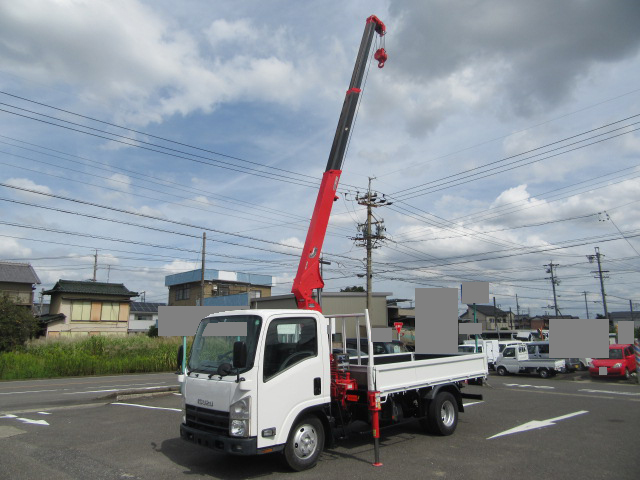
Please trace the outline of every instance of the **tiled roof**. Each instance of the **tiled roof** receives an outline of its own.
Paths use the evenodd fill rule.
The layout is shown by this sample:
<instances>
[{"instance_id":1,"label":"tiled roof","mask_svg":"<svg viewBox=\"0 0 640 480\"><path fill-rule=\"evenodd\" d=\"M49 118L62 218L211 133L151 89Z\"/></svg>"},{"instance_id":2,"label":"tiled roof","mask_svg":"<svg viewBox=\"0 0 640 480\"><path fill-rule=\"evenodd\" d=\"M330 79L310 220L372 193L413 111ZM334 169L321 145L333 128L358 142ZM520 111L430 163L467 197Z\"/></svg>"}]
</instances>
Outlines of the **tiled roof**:
<instances>
[{"instance_id":1,"label":"tiled roof","mask_svg":"<svg viewBox=\"0 0 640 480\"><path fill-rule=\"evenodd\" d=\"M22 263L0 262L0 282L18 283L37 284L41 283L39 279L31 265L27 263Z\"/></svg>"},{"instance_id":2,"label":"tiled roof","mask_svg":"<svg viewBox=\"0 0 640 480\"><path fill-rule=\"evenodd\" d=\"M59 280L52 289L44 292L44 294L49 295L56 293L100 294L101 295L114 295L132 297L138 296L138 292L133 292L129 290L122 284L85 281Z\"/></svg>"}]
</instances>

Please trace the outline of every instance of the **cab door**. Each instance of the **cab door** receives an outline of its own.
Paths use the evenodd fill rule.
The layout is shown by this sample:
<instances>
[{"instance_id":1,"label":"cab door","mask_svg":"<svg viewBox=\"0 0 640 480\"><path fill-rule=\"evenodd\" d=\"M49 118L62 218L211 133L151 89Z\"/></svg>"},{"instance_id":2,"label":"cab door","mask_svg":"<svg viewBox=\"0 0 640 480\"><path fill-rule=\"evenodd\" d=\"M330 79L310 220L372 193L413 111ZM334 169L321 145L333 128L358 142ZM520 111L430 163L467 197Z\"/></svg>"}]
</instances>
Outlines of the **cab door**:
<instances>
[{"instance_id":1,"label":"cab door","mask_svg":"<svg viewBox=\"0 0 640 480\"><path fill-rule=\"evenodd\" d=\"M298 315L294 316L280 316L270 319L267 327L264 346L258 372L258 406L257 410L258 422L258 448L266 447L285 443L292 423L301 411L309 407L330 402L328 367L329 353L324 350L321 328L322 320L314 315ZM270 434L270 429L275 429L275 435L263 436L265 431Z\"/></svg>"}]
</instances>

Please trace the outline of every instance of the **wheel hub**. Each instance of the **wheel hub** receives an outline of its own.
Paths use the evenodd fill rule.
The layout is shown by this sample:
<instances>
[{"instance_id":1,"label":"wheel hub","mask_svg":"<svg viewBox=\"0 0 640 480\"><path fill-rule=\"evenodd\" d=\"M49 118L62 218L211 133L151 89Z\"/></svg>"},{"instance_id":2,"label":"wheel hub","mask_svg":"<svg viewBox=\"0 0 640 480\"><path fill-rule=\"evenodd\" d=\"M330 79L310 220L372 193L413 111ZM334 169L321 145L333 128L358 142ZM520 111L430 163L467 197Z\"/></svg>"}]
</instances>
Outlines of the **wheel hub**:
<instances>
[{"instance_id":1,"label":"wheel hub","mask_svg":"<svg viewBox=\"0 0 640 480\"><path fill-rule=\"evenodd\" d=\"M444 402L441 408L441 419L443 424L448 427L452 426L454 421L455 416L454 407L450 402Z\"/></svg>"},{"instance_id":2,"label":"wheel hub","mask_svg":"<svg viewBox=\"0 0 640 480\"><path fill-rule=\"evenodd\" d=\"M294 452L297 457L303 459L313 455L316 449L318 437L316 430L310 425L302 425L297 431L294 438Z\"/></svg>"}]
</instances>

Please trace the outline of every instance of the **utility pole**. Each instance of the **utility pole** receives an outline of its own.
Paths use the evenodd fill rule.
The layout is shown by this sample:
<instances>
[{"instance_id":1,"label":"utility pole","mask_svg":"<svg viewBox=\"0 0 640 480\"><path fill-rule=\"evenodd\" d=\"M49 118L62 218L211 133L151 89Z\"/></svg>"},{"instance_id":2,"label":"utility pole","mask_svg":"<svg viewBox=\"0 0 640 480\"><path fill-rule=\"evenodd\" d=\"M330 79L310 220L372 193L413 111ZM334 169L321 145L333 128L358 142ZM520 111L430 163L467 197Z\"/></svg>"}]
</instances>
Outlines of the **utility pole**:
<instances>
[{"instance_id":1,"label":"utility pole","mask_svg":"<svg viewBox=\"0 0 640 480\"><path fill-rule=\"evenodd\" d=\"M323 277L323 266L324 264L331 265L331 262L323 260L323 256L321 256L319 261L320 267L320 275L322 279ZM320 306L321 309L322 307L322 293L323 289L318 287L317 291L318 303Z\"/></svg>"},{"instance_id":2,"label":"utility pole","mask_svg":"<svg viewBox=\"0 0 640 480\"><path fill-rule=\"evenodd\" d=\"M97 249L95 250L94 261L93 276L92 281L95 282L97 281L97 265L98 253Z\"/></svg>"},{"instance_id":3,"label":"utility pole","mask_svg":"<svg viewBox=\"0 0 640 480\"><path fill-rule=\"evenodd\" d=\"M583 292L585 301L586 314L586 318L588 319L589 318L589 314L587 298L587 292L585 291Z\"/></svg>"},{"instance_id":4,"label":"utility pole","mask_svg":"<svg viewBox=\"0 0 640 480\"><path fill-rule=\"evenodd\" d=\"M593 263L594 257L597 261L598 267L598 271L593 271L590 273L597 273L598 277L593 278L599 278L600 282L602 297L605 318L609 318L607 305L606 300L606 296L604 284L604 278L608 278L604 276L603 277L603 273L607 273L610 271L602 270L601 263L601 259L604 255L600 254L599 247L595 247L596 255L588 255L587 257L590 263Z\"/></svg>"},{"instance_id":5,"label":"utility pole","mask_svg":"<svg viewBox=\"0 0 640 480\"><path fill-rule=\"evenodd\" d=\"M559 285L560 282L555 278L554 273L554 267L560 266L557 264L553 264L551 260L549 264L543 266L548 267L546 270L546 273L550 273L551 277L547 277L547 279L551 279L554 301L554 305L555 313L556 317L559 316L556 293L556 285Z\"/></svg>"},{"instance_id":6,"label":"utility pole","mask_svg":"<svg viewBox=\"0 0 640 480\"><path fill-rule=\"evenodd\" d=\"M372 303L372 249L381 247L380 242L385 239L384 233L385 229L383 220L376 220L371 210L375 207L387 206L392 204L383 197L378 199L378 192L371 192L371 182L376 177L369 177L368 188L367 193L361 196L358 192L356 196L356 200L360 205L367 206L367 220L365 224L359 224L358 227L360 234L352 239L358 242L360 246L364 246L367 252L366 263L366 273L367 283L366 289L367 295L366 304L366 308L370 310ZM375 227L375 233L372 231Z\"/></svg>"},{"instance_id":7,"label":"utility pole","mask_svg":"<svg viewBox=\"0 0 640 480\"><path fill-rule=\"evenodd\" d=\"M496 332L498 332L498 325L497 314L496 299L494 295L493 299L494 309L494 317ZM498 340L499 338L499 332L498 334Z\"/></svg>"},{"instance_id":8,"label":"utility pole","mask_svg":"<svg viewBox=\"0 0 640 480\"><path fill-rule=\"evenodd\" d=\"M201 283L200 302L200 306L204 306L204 296L205 266L206 244L206 232L203 232L202 249L201 273Z\"/></svg>"},{"instance_id":9,"label":"utility pole","mask_svg":"<svg viewBox=\"0 0 640 480\"><path fill-rule=\"evenodd\" d=\"M517 315L518 321L516 327L516 328L520 328L521 326L522 321L520 317L520 313L518 297L517 292L516 295L516 301Z\"/></svg>"}]
</instances>

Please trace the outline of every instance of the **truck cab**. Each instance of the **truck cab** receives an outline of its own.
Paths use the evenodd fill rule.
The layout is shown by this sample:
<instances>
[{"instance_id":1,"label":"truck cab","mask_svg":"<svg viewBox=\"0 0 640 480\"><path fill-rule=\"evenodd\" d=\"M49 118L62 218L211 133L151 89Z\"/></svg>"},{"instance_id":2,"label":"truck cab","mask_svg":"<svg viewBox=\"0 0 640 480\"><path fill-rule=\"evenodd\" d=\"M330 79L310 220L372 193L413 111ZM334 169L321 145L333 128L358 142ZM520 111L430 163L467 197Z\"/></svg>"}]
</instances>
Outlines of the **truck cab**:
<instances>
[{"instance_id":1,"label":"truck cab","mask_svg":"<svg viewBox=\"0 0 640 480\"><path fill-rule=\"evenodd\" d=\"M184 391L185 408L181 432L183 438L224 452L243 454L260 454L282 449L294 421L305 414L328 407L330 399L328 358L331 352L326 331L326 320L319 312L306 310L273 311L245 310L207 317L200 323L186 368ZM224 335L225 327L242 327L245 331ZM310 442L324 441L321 436L307 433L304 438ZM246 358L237 352L246 349Z\"/></svg>"}]
</instances>

